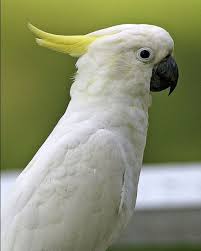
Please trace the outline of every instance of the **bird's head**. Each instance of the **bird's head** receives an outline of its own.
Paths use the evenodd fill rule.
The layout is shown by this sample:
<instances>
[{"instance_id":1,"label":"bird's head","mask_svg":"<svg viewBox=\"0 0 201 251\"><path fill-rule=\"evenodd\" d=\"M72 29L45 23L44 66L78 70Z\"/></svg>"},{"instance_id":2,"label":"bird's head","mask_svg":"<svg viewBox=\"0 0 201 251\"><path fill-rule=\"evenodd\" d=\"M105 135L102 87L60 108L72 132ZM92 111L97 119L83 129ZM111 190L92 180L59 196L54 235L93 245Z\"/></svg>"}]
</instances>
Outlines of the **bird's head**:
<instances>
[{"instance_id":1,"label":"bird's head","mask_svg":"<svg viewBox=\"0 0 201 251\"><path fill-rule=\"evenodd\" d=\"M139 83L148 82L149 86L143 86L141 83L141 88L147 88L154 92L170 88L169 94L175 89L178 79L178 68L173 56L174 43L173 40L167 31L157 26L141 24L130 24L120 25L96 31L86 35L76 36L69 36L55 35L42 31L30 24L29 27L38 38L36 40L39 45L74 56L84 58L91 58L93 62L97 67L93 67L92 71L95 71L101 68L101 75L107 74L113 80L122 78L127 79L137 78ZM85 64L86 61L81 60L81 64Z\"/></svg>"}]
</instances>

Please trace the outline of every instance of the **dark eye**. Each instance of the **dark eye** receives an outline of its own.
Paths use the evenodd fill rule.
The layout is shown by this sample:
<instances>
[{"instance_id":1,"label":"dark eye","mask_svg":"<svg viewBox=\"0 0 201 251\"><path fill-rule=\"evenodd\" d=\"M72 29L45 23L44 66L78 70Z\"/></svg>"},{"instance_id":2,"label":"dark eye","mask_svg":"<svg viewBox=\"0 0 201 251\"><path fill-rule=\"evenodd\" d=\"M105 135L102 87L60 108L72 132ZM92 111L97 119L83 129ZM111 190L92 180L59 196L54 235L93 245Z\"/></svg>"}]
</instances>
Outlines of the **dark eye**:
<instances>
[{"instance_id":1,"label":"dark eye","mask_svg":"<svg viewBox=\"0 0 201 251\"><path fill-rule=\"evenodd\" d=\"M149 58L150 54L151 53L147 50L142 50L140 53L140 57L143 58Z\"/></svg>"},{"instance_id":2,"label":"dark eye","mask_svg":"<svg viewBox=\"0 0 201 251\"><path fill-rule=\"evenodd\" d=\"M140 61L145 62L149 62L153 57L153 51L149 48L140 48L137 52L137 57Z\"/></svg>"}]
</instances>

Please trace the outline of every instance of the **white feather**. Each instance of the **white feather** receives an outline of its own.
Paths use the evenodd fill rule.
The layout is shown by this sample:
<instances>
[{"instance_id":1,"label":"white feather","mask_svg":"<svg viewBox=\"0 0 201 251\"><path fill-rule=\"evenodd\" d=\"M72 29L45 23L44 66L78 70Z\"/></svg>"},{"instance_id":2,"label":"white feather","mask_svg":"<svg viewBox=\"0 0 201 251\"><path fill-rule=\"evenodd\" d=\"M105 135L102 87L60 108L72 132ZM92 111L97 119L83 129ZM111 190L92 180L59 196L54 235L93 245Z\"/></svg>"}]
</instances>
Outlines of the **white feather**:
<instances>
[{"instance_id":1,"label":"white feather","mask_svg":"<svg viewBox=\"0 0 201 251\"><path fill-rule=\"evenodd\" d=\"M110 35L97 40L89 47L88 52L79 59L77 63L78 71L71 89L71 101L66 112L41 148L18 178L12 195L2 217L2 251L90 251L104 251L116 238L125 227L133 212L136 198L138 180L142 163L148 124L148 108L151 102L149 86L153 64L161 60L167 51L173 49L173 41L167 32L158 27L146 25L122 25L95 32L94 35ZM154 62L148 65L142 64L136 60L135 50L140 46L150 46L156 52Z\"/></svg>"}]
</instances>

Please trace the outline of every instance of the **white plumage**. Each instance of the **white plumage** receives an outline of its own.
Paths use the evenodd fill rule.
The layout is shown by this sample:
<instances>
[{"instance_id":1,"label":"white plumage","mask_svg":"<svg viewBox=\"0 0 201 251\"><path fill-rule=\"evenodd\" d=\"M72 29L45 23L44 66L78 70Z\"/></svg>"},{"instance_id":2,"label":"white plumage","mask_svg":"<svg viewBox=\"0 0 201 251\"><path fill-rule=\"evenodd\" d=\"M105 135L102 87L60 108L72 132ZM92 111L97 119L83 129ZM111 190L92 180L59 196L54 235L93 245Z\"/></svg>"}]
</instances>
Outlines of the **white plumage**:
<instances>
[{"instance_id":1,"label":"white plumage","mask_svg":"<svg viewBox=\"0 0 201 251\"><path fill-rule=\"evenodd\" d=\"M133 213L136 198L138 181L145 147L148 122L148 108L151 102L150 91L150 82L153 66L159 62L169 53L173 51L173 41L168 33L161 28L149 25L120 25L92 33L86 36L95 36L96 40L89 44L86 51L78 60L77 65L78 70L71 91L71 100L65 113L51 134L25 169L17 179L15 187L2 216L2 251L104 251L119 235L126 225ZM141 48L151 48L153 55L149 62L142 62L137 56L137 51Z\"/></svg>"}]
</instances>

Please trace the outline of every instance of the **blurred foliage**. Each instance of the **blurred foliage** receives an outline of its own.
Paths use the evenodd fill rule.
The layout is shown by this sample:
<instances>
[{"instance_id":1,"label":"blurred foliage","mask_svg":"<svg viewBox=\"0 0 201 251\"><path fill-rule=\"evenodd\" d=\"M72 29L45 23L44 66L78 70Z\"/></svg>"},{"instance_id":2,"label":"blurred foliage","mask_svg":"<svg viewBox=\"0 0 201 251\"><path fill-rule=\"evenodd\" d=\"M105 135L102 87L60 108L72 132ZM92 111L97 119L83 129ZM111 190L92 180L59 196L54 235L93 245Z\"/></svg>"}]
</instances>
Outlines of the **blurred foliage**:
<instances>
[{"instance_id":1,"label":"blurred foliage","mask_svg":"<svg viewBox=\"0 0 201 251\"><path fill-rule=\"evenodd\" d=\"M169 245L165 244L167 245L158 246L154 245L150 246L138 246L122 247L124 246L117 248L111 248L107 251L199 251L201 250L201 246L199 245L177 245L171 246L173 245Z\"/></svg>"},{"instance_id":2,"label":"blurred foliage","mask_svg":"<svg viewBox=\"0 0 201 251\"><path fill-rule=\"evenodd\" d=\"M2 52L1 56L2 68L2 95L1 146L2 168L24 168L50 132L64 112L69 101L69 90L75 70L74 64L76 60L68 56L51 51L37 46L31 33L27 28L28 21L42 29L53 33L64 34L83 34L106 27L124 23L146 23L153 24L163 27L169 31L175 40L175 54L180 70L180 78L178 86L172 96L168 97L167 92L154 94L152 106L150 110L150 123L144 161L149 162L194 161L201 161L201 74L200 67L201 49L200 16L201 0L186 1L182 0L172 1L150 0L118 0L98 0L94 1L90 0L63 0L53 1L45 0L41 1L37 0L32 1L20 0L16 1L2 0L2 30Z\"/></svg>"}]
</instances>

